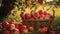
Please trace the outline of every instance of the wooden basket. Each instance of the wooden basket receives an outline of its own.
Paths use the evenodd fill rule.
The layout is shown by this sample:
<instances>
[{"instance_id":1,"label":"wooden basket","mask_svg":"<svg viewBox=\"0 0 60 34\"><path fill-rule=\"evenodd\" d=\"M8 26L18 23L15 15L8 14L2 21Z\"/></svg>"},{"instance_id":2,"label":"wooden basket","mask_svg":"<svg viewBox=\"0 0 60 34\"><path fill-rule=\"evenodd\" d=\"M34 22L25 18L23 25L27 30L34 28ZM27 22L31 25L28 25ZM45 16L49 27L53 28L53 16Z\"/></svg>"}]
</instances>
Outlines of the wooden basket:
<instances>
[{"instance_id":1,"label":"wooden basket","mask_svg":"<svg viewBox=\"0 0 60 34\"><path fill-rule=\"evenodd\" d=\"M47 20L34 20L22 19L22 21L23 21L26 26L27 24L27 27L32 26L34 26L36 29L36 27L45 26L49 27L54 20L55 15L55 11L53 9L53 16L51 16L51 19Z\"/></svg>"}]
</instances>

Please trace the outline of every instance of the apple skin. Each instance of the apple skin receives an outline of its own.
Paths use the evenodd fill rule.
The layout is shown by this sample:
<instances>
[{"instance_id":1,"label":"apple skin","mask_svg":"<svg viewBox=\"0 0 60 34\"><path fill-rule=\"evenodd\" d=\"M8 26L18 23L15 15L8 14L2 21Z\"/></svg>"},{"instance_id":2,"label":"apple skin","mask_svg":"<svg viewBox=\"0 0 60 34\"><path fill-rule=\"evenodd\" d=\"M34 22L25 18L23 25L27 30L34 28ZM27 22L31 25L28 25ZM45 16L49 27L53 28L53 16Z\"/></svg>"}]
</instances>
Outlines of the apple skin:
<instances>
[{"instance_id":1,"label":"apple skin","mask_svg":"<svg viewBox=\"0 0 60 34\"><path fill-rule=\"evenodd\" d=\"M15 28L19 29L19 24L15 24Z\"/></svg>"},{"instance_id":2,"label":"apple skin","mask_svg":"<svg viewBox=\"0 0 60 34\"><path fill-rule=\"evenodd\" d=\"M54 16L48 13L47 16L48 14L48 18L52 18L50 17Z\"/></svg>"},{"instance_id":3,"label":"apple skin","mask_svg":"<svg viewBox=\"0 0 60 34\"><path fill-rule=\"evenodd\" d=\"M40 27L38 31L42 33L43 33L47 32L48 28L46 27L41 27L41 29Z\"/></svg>"},{"instance_id":4,"label":"apple skin","mask_svg":"<svg viewBox=\"0 0 60 34\"><path fill-rule=\"evenodd\" d=\"M45 17L45 15L43 14L42 15L41 13L40 18L42 21Z\"/></svg>"},{"instance_id":5,"label":"apple skin","mask_svg":"<svg viewBox=\"0 0 60 34\"><path fill-rule=\"evenodd\" d=\"M41 5L43 4L43 0L38 0L38 4Z\"/></svg>"},{"instance_id":6,"label":"apple skin","mask_svg":"<svg viewBox=\"0 0 60 34\"><path fill-rule=\"evenodd\" d=\"M31 20L35 20L32 16L30 19Z\"/></svg>"},{"instance_id":7,"label":"apple skin","mask_svg":"<svg viewBox=\"0 0 60 34\"><path fill-rule=\"evenodd\" d=\"M21 12L20 17L23 17L24 16L24 12Z\"/></svg>"},{"instance_id":8,"label":"apple skin","mask_svg":"<svg viewBox=\"0 0 60 34\"><path fill-rule=\"evenodd\" d=\"M2 33L5 34L10 34L10 31L8 30L6 30Z\"/></svg>"},{"instance_id":9,"label":"apple skin","mask_svg":"<svg viewBox=\"0 0 60 34\"><path fill-rule=\"evenodd\" d=\"M21 26L21 32L26 33L28 32L27 26L26 25L22 25L24 26Z\"/></svg>"},{"instance_id":10,"label":"apple skin","mask_svg":"<svg viewBox=\"0 0 60 34\"><path fill-rule=\"evenodd\" d=\"M7 24L6 29L9 30L10 30L11 26L10 28L10 24Z\"/></svg>"},{"instance_id":11,"label":"apple skin","mask_svg":"<svg viewBox=\"0 0 60 34\"><path fill-rule=\"evenodd\" d=\"M20 26L24 25L24 22L23 21L19 23Z\"/></svg>"},{"instance_id":12,"label":"apple skin","mask_svg":"<svg viewBox=\"0 0 60 34\"><path fill-rule=\"evenodd\" d=\"M18 29L21 30L21 29L24 24L23 22L20 22L18 26Z\"/></svg>"},{"instance_id":13,"label":"apple skin","mask_svg":"<svg viewBox=\"0 0 60 34\"><path fill-rule=\"evenodd\" d=\"M46 14L45 19L50 20L52 16L51 14L47 13L47 16Z\"/></svg>"},{"instance_id":14,"label":"apple skin","mask_svg":"<svg viewBox=\"0 0 60 34\"><path fill-rule=\"evenodd\" d=\"M34 27L33 26L29 26L31 27L28 27L29 32L30 31L34 31Z\"/></svg>"},{"instance_id":15,"label":"apple skin","mask_svg":"<svg viewBox=\"0 0 60 34\"><path fill-rule=\"evenodd\" d=\"M10 30L14 30L15 29L15 25L14 24L10 24L10 28L9 26Z\"/></svg>"},{"instance_id":16,"label":"apple skin","mask_svg":"<svg viewBox=\"0 0 60 34\"><path fill-rule=\"evenodd\" d=\"M26 13L24 17L26 18L24 19L29 19L31 16L31 14Z\"/></svg>"},{"instance_id":17,"label":"apple skin","mask_svg":"<svg viewBox=\"0 0 60 34\"><path fill-rule=\"evenodd\" d=\"M42 12L44 11L40 10L38 12L40 15L44 13Z\"/></svg>"},{"instance_id":18,"label":"apple skin","mask_svg":"<svg viewBox=\"0 0 60 34\"><path fill-rule=\"evenodd\" d=\"M41 15L37 12L34 13L35 17L39 18L40 16Z\"/></svg>"},{"instance_id":19,"label":"apple skin","mask_svg":"<svg viewBox=\"0 0 60 34\"><path fill-rule=\"evenodd\" d=\"M2 30L2 27L3 29L2 23L0 23L0 30Z\"/></svg>"},{"instance_id":20,"label":"apple skin","mask_svg":"<svg viewBox=\"0 0 60 34\"><path fill-rule=\"evenodd\" d=\"M22 11L20 15L20 18L21 16L23 20L25 13Z\"/></svg>"},{"instance_id":21,"label":"apple skin","mask_svg":"<svg viewBox=\"0 0 60 34\"><path fill-rule=\"evenodd\" d=\"M10 24L16 24L16 21L12 19L9 23Z\"/></svg>"},{"instance_id":22,"label":"apple skin","mask_svg":"<svg viewBox=\"0 0 60 34\"><path fill-rule=\"evenodd\" d=\"M23 28L22 27L21 32L26 33L28 32L28 29L27 28Z\"/></svg>"},{"instance_id":23,"label":"apple skin","mask_svg":"<svg viewBox=\"0 0 60 34\"><path fill-rule=\"evenodd\" d=\"M14 34L20 34L20 33L19 29L15 28L14 30Z\"/></svg>"},{"instance_id":24,"label":"apple skin","mask_svg":"<svg viewBox=\"0 0 60 34\"><path fill-rule=\"evenodd\" d=\"M45 15L49 14L45 11L42 13Z\"/></svg>"},{"instance_id":25,"label":"apple skin","mask_svg":"<svg viewBox=\"0 0 60 34\"><path fill-rule=\"evenodd\" d=\"M6 21L5 20L2 24L3 28L6 28L9 23Z\"/></svg>"},{"instance_id":26,"label":"apple skin","mask_svg":"<svg viewBox=\"0 0 60 34\"><path fill-rule=\"evenodd\" d=\"M50 33L48 34L56 34L56 32L54 31L50 31Z\"/></svg>"},{"instance_id":27,"label":"apple skin","mask_svg":"<svg viewBox=\"0 0 60 34\"><path fill-rule=\"evenodd\" d=\"M22 28L27 28L27 26L25 25L23 25Z\"/></svg>"}]
</instances>

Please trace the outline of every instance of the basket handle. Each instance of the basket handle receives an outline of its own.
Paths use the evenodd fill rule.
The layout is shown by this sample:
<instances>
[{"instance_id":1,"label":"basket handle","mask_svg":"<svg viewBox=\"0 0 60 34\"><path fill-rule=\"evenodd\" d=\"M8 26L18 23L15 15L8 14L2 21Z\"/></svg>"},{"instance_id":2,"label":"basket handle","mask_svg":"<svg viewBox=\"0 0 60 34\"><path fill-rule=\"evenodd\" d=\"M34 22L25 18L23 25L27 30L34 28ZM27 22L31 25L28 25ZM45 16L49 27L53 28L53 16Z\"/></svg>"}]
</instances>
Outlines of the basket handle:
<instances>
[{"instance_id":1,"label":"basket handle","mask_svg":"<svg viewBox=\"0 0 60 34\"><path fill-rule=\"evenodd\" d=\"M52 9L53 13L53 17L55 17L55 13L54 6Z\"/></svg>"},{"instance_id":2,"label":"basket handle","mask_svg":"<svg viewBox=\"0 0 60 34\"><path fill-rule=\"evenodd\" d=\"M53 14L53 19L55 16L55 12L54 7L50 6L46 11L47 11L51 8L52 8Z\"/></svg>"}]
</instances>

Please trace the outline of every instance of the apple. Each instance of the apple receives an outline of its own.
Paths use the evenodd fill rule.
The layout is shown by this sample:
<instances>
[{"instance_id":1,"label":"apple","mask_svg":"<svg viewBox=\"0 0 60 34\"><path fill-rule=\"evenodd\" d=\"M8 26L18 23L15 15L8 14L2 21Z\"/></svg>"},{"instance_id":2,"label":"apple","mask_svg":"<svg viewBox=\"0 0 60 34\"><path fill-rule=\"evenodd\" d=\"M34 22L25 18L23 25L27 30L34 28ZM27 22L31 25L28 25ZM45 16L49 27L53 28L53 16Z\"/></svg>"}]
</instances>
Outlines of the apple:
<instances>
[{"instance_id":1,"label":"apple","mask_svg":"<svg viewBox=\"0 0 60 34\"><path fill-rule=\"evenodd\" d=\"M10 24L10 30L14 30L15 29L15 25L14 24Z\"/></svg>"},{"instance_id":2,"label":"apple","mask_svg":"<svg viewBox=\"0 0 60 34\"><path fill-rule=\"evenodd\" d=\"M50 33L48 34L56 34L56 32L54 31L50 31Z\"/></svg>"},{"instance_id":3,"label":"apple","mask_svg":"<svg viewBox=\"0 0 60 34\"><path fill-rule=\"evenodd\" d=\"M42 12L44 11L40 10L38 12L40 15L44 13Z\"/></svg>"},{"instance_id":4,"label":"apple","mask_svg":"<svg viewBox=\"0 0 60 34\"><path fill-rule=\"evenodd\" d=\"M37 12L33 14L35 15L35 17L39 18L40 16L41 15Z\"/></svg>"},{"instance_id":5,"label":"apple","mask_svg":"<svg viewBox=\"0 0 60 34\"><path fill-rule=\"evenodd\" d=\"M20 17L24 17L24 13L25 12L21 11Z\"/></svg>"},{"instance_id":6,"label":"apple","mask_svg":"<svg viewBox=\"0 0 60 34\"><path fill-rule=\"evenodd\" d=\"M52 15L48 13L45 17L45 19L50 20L52 16Z\"/></svg>"},{"instance_id":7,"label":"apple","mask_svg":"<svg viewBox=\"0 0 60 34\"><path fill-rule=\"evenodd\" d=\"M9 30L10 30L10 24L7 24L6 29Z\"/></svg>"},{"instance_id":8,"label":"apple","mask_svg":"<svg viewBox=\"0 0 60 34\"><path fill-rule=\"evenodd\" d=\"M47 15L47 12L45 11L42 13L45 15Z\"/></svg>"},{"instance_id":9,"label":"apple","mask_svg":"<svg viewBox=\"0 0 60 34\"><path fill-rule=\"evenodd\" d=\"M21 29L24 24L25 23L21 22L19 24L19 28L18 26L19 30L21 30Z\"/></svg>"},{"instance_id":10,"label":"apple","mask_svg":"<svg viewBox=\"0 0 60 34\"><path fill-rule=\"evenodd\" d=\"M50 16L46 15L45 18L46 20L50 20Z\"/></svg>"},{"instance_id":11,"label":"apple","mask_svg":"<svg viewBox=\"0 0 60 34\"><path fill-rule=\"evenodd\" d=\"M46 27L41 27L41 29L40 27L38 31L42 33L47 32L48 28Z\"/></svg>"},{"instance_id":12,"label":"apple","mask_svg":"<svg viewBox=\"0 0 60 34\"><path fill-rule=\"evenodd\" d=\"M0 30L2 30L3 26L2 28L2 23L0 23Z\"/></svg>"},{"instance_id":13,"label":"apple","mask_svg":"<svg viewBox=\"0 0 60 34\"><path fill-rule=\"evenodd\" d=\"M20 33L19 29L15 28L14 30L14 34L20 34Z\"/></svg>"},{"instance_id":14,"label":"apple","mask_svg":"<svg viewBox=\"0 0 60 34\"><path fill-rule=\"evenodd\" d=\"M40 18L42 21L45 17L45 15L43 14L42 15L41 13Z\"/></svg>"},{"instance_id":15,"label":"apple","mask_svg":"<svg viewBox=\"0 0 60 34\"><path fill-rule=\"evenodd\" d=\"M19 30L19 24L15 24L15 28L18 28Z\"/></svg>"},{"instance_id":16,"label":"apple","mask_svg":"<svg viewBox=\"0 0 60 34\"><path fill-rule=\"evenodd\" d=\"M34 27L31 26L27 29L30 31L34 31Z\"/></svg>"},{"instance_id":17,"label":"apple","mask_svg":"<svg viewBox=\"0 0 60 34\"><path fill-rule=\"evenodd\" d=\"M23 21L19 23L20 26L24 25L24 22Z\"/></svg>"},{"instance_id":18,"label":"apple","mask_svg":"<svg viewBox=\"0 0 60 34\"><path fill-rule=\"evenodd\" d=\"M2 24L2 25L5 29L9 23L6 21L5 20Z\"/></svg>"},{"instance_id":19,"label":"apple","mask_svg":"<svg viewBox=\"0 0 60 34\"><path fill-rule=\"evenodd\" d=\"M16 21L13 19L8 23L12 24L16 24Z\"/></svg>"},{"instance_id":20,"label":"apple","mask_svg":"<svg viewBox=\"0 0 60 34\"><path fill-rule=\"evenodd\" d=\"M29 20L35 20L32 16Z\"/></svg>"},{"instance_id":21,"label":"apple","mask_svg":"<svg viewBox=\"0 0 60 34\"><path fill-rule=\"evenodd\" d=\"M28 29L27 28L23 28L22 27L21 32L26 33L28 32Z\"/></svg>"},{"instance_id":22,"label":"apple","mask_svg":"<svg viewBox=\"0 0 60 34\"><path fill-rule=\"evenodd\" d=\"M8 30L4 30L3 34L10 34L10 31Z\"/></svg>"},{"instance_id":23,"label":"apple","mask_svg":"<svg viewBox=\"0 0 60 34\"><path fill-rule=\"evenodd\" d=\"M38 0L38 4L42 5L43 4L43 0Z\"/></svg>"},{"instance_id":24,"label":"apple","mask_svg":"<svg viewBox=\"0 0 60 34\"><path fill-rule=\"evenodd\" d=\"M28 31L27 27L28 26L25 25L21 26L21 30L23 33L27 33Z\"/></svg>"},{"instance_id":25,"label":"apple","mask_svg":"<svg viewBox=\"0 0 60 34\"><path fill-rule=\"evenodd\" d=\"M25 19L29 19L31 16L31 14L26 13L24 16Z\"/></svg>"},{"instance_id":26,"label":"apple","mask_svg":"<svg viewBox=\"0 0 60 34\"><path fill-rule=\"evenodd\" d=\"M47 15L51 18L51 16L54 16L48 13Z\"/></svg>"},{"instance_id":27,"label":"apple","mask_svg":"<svg viewBox=\"0 0 60 34\"><path fill-rule=\"evenodd\" d=\"M25 25L23 25L22 28L27 28L27 26Z\"/></svg>"}]
</instances>

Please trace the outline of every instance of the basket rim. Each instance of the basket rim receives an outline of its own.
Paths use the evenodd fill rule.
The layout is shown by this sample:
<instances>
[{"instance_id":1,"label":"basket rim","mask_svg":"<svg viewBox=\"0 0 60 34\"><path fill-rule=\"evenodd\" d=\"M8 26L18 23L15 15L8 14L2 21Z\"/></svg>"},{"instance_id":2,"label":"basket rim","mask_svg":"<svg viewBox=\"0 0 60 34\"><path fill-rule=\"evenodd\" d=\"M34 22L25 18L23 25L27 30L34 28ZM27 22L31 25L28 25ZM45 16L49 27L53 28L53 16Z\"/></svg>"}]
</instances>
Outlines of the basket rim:
<instances>
[{"instance_id":1,"label":"basket rim","mask_svg":"<svg viewBox=\"0 0 60 34\"><path fill-rule=\"evenodd\" d=\"M22 19L22 21L27 22L45 22L52 21L52 19L48 20L32 20L26 19Z\"/></svg>"}]
</instances>

